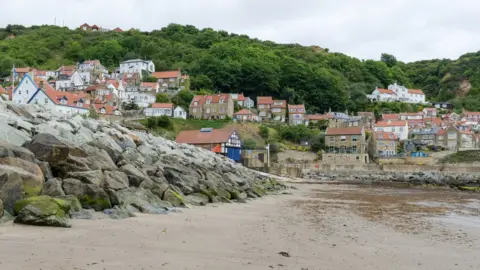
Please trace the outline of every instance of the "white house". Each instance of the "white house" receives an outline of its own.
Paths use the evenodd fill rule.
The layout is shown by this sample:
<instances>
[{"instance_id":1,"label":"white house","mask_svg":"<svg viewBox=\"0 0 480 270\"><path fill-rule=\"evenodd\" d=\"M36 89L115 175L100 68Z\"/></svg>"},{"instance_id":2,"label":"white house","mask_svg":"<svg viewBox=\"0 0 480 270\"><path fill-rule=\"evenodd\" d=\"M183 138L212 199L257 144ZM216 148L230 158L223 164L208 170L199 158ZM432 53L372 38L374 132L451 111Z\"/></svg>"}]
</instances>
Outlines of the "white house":
<instances>
[{"instance_id":1,"label":"white house","mask_svg":"<svg viewBox=\"0 0 480 270\"><path fill-rule=\"evenodd\" d=\"M67 74L59 74L58 78L55 83L55 89L58 90L82 90L88 87L81 75L79 71L74 71L71 75Z\"/></svg>"},{"instance_id":2,"label":"white house","mask_svg":"<svg viewBox=\"0 0 480 270\"><path fill-rule=\"evenodd\" d=\"M153 103L151 107L145 109L145 115L148 116L152 116L156 117L161 116L165 116L172 117L173 113L173 104L171 103Z\"/></svg>"},{"instance_id":3,"label":"white house","mask_svg":"<svg viewBox=\"0 0 480 270\"><path fill-rule=\"evenodd\" d=\"M126 87L126 91L119 91L120 95L120 99L122 103L125 102L127 103L133 100L139 107L143 107L145 108L149 106L151 104L155 103L156 99L156 95L155 92L144 91L140 91L140 88L133 86L135 87Z\"/></svg>"},{"instance_id":4,"label":"white house","mask_svg":"<svg viewBox=\"0 0 480 270\"><path fill-rule=\"evenodd\" d=\"M186 109L185 111L182 107L178 106L174 109L174 116L172 117L177 118L185 119L187 118L187 114Z\"/></svg>"},{"instance_id":5,"label":"white house","mask_svg":"<svg viewBox=\"0 0 480 270\"><path fill-rule=\"evenodd\" d=\"M133 60L128 60L121 63L120 64L120 72L121 74L126 73L133 73L137 72L141 74L143 70L149 73L153 73L155 71L155 67L154 63L150 60L132 59Z\"/></svg>"},{"instance_id":6,"label":"white house","mask_svg":"<svg viewBox=\"0 0 480 270\"><path fill-rule=\"evenodd\" d=\"M407 89L406 87L396 84L389 85L387 89L381 89L377 88L373 91L371 95L367 95L367 99L368 98L373 101L391 102L396 101L407 103L418 103L422 104L426 103L425 99L425 95L422 90L416 89Z\"/></svg>"},{"instance_id":7,"label":"white house","mask_svg":"<svg viewBox=\"0 0 480 270\"><path fill-rule=\"evenodd\" d=\"M237 103L240 107L249 109L254 107L254 101L248 97L246 97L242 94L231 94L233 100L236 101L237 101Z\"/></svg>"},{"instance_id":8,"label":"white house","mask_svg":"<svg viewBox=\"0 0 480 270\"><path fill-rule=\"evenodd\" d=\"M375 124L374 131L377 132L391 132L395 134L395 136L401 140L407 140L408 138L409 130L408 123L407 121L399 120L389 120L387 121L380 121Z\"/></svg>"},{"instance_id":9,"label":"white house","mask_svg":"<svg viewBox=\"0 0 480 270\"><path fill-rule=\"evenodd\" d=\"M234 114L234 118L239 121L253 121L257 122L260 121L259 116L247 109L243 109L235 113Z\"/></svg>"},{"instance_id":10,"label":"white house","mask_svg":"<svg viewBox=\"0 0 480 270\"><path fill-rule=\"evenodd\" d=\"M90 106L89 102L83 101L82 96L73 94L68 92L56 91L44 80L40 78L36 78L32 79L29 75L25 75L12 93L12 99L15 104L36 104L45 108L53 112L59 112L66 116L78 114L88 114Z\"/></svg>"}]
</instances>

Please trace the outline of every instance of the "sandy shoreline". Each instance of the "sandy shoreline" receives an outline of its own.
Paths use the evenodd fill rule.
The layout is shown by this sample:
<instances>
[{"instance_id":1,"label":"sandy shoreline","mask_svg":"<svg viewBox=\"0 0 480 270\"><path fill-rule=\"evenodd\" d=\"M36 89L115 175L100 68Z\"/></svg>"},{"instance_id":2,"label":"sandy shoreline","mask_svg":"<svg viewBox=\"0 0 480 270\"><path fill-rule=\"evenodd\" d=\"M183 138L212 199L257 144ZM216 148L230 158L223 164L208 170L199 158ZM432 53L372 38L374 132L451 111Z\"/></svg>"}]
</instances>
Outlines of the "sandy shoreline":
<instances>
[{"instance_id":1,"label":"sandy shoreline","mask_svg":"<svg viewBox=\"0 0 480 270\"><path fill-rule=\"evenodd\" d=\"M116 269L292 269L480 269L480 259L476 254L480 247L480 227L470 220L461 223L443 222L441 218L418 217L418 212L412 213L415 221L420 218L426 225L418 230L406 231L397 226L401 220L378 220L375 211L371 217L366 215L367 208L358 208L363 202L348 199L349 194L362 194L363 190L350 187L315 185L297 185L300 189L292 191L294 195L269 196L244 204L236 204L186 209L181 213L165 215L141 215L135 218L120 220L73 220L71 229L29 227L11 224L0 225L0 269L14 270L19 269ZM288 252L290 257L280 256L278 252ZM326 193L341 196L337 198L329 198Z\"/></svg>"}]
</instances>

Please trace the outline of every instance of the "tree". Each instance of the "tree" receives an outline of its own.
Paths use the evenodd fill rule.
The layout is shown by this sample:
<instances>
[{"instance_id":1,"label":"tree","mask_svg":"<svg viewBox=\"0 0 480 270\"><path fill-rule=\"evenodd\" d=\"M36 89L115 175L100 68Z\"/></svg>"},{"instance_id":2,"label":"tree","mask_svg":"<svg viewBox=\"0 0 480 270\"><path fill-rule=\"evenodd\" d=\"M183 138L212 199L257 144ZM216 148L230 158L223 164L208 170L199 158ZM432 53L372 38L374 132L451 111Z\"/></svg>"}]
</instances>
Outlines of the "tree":
<instances>
[{"instance_id":1,"label":"tree","mask_svg":"<svg viewBox=\"0 0 480 270\"><path fill-rule=\"evenodd\" d=\"M254 140L249 138L249 139L244 140L242 145L242 149L247 149L249 150L256 149L256 142Z\"/></svg>"},{"instance_id":2,"label":"tree","mask_svg":"<svg viewBox=\"0 0 480 270\"><path fill-rule=\"evenodd\" d=\"M173 99L172 97L172 102L173 102L175 106L179 106L183 108L189 108L190 104L193 99L194 95L192 92L183 90L184 91L180 91Z\"/></svg>"},{"instance_id":3,"label":"tree","mask_svg":"<svg viewBox=\"0 0 480 270\"><path fill-rule=\"evenodd\" d=\"M259 133L262 138L267 141L268 140L270 136L269 135L269 128L266 126L263 125L259 127Z\"/></svg>"},{"instance_id":4,"label":"tree","mask_svg":"<svg viewBox=\"0 0 480 270\"><path fill-rule=\"evenodd\" d=\"M161 93L160 93L156 95L156 103L170 103L170 100L167 94Z\"/></svg>"},{"instance_id":5,"label":"tree","mask_svg":"<svg viewBox=\"0 0 480 270\"><path fill-rule=\"evenodd\" d=\"M135 100L131 100L127 103L123 103L123 106L124 110L128 111L131 110L138 110L140 109L138 105L133 101Z\"/></svg>"},{"instance_id":6,"label":"tree","mask_svg":"<svg viewBox=\"0 0 480 270\"><path fill-rule=\"evenodd\" d=\"M153 82L153 83L157 82L157 78L152 76L144 76L142 80L144 82Z\"/></svg>"},{"instance_id":7,"label":"tree","mask_svg":"<svg viewBox=\"0 0 480 270\"><path fill-rule=\"evenodd\" d=\"M397 64L397 60L396 57L390 54L382 53L381 56L381 61L385 63L388 67L392 67L396 65Z\"/></svg>"}]
</instances>

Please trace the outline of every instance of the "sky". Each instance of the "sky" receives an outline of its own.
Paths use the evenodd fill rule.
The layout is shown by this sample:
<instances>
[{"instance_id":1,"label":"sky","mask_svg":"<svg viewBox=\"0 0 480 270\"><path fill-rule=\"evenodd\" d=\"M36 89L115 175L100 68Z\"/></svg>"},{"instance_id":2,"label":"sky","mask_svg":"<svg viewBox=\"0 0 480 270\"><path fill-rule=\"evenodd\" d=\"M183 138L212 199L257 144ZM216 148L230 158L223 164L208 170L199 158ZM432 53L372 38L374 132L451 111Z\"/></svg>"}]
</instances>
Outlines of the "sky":
<instances>
[{"instance_id":1,"label":"sky","mask_svg":"<svg viewBox=\"0 0 480 270\"><path fill-rule=\"evenodd\" d=\"M34 25L53 24L55 17L58 24L76 28L85 23L98 25L102 27L112 29L118 26L123 29L138 28L144 31L159 29L171 23L188 24L201 28L207 27L281 43L296 43L307 46L315 45L362 59L379 59L382 52L392 54L402 61L407 62L437 58L446 58L455 59L464 53L480 51L480 1L472 0L458 0L454 1L438 0L270 0L110 0L20 0L14 1L0 0L0 28L10 24Z\"/></svg>"}]
</instances>

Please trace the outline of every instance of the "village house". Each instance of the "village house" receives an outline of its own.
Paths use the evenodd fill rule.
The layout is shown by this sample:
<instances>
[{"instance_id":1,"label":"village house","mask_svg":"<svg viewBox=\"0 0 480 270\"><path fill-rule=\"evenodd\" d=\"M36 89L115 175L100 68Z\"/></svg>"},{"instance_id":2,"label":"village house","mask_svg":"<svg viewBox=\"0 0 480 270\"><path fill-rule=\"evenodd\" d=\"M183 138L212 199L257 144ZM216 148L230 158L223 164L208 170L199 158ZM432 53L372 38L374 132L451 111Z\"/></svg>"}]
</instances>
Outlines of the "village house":
<instances>
[{"instance_id":1,"label":"village house","mask_svg":"<svg viewBox=\"0 0 480 270\"><path fill-rule=\"evenodd\" d=\"M186 84L188 79L188 75L183 75L181 74L181 70L177 70L173 71L166 71L156 72L152 73L152 76L156 78L158 80L160 92L168 92L175 93L182 90L186 89Z\"/></svg>"},{"instance_id":2,"label":"village house","mask_svg":"<svg viewBox=\"0 0 480 270\"><path fill-rule=\"evenodd\" d=\"M426 127L420 126L418 127L414 127L410 132L410 136L415 144L418 145L435 145L436 141L436 135L441 128L439 127Z\"/></svg>"},{"instance_id":3,"label":"village house","mask_svg":"<svg viewBox=\"0 0 480 270\"><path fill-rule=\"evenodd\" d=\"M399 116L399 120L420 120L424 118L424 116L423 112L419 112L415 113L400 113Z\"/></svg>"},{"instance_id":4,"label":"village house","mask_svg":"<svg viewBox=\"0 0 480 270\"><path fill-rule=\"evenodd\" d=\"M271 116L273 121L281 122L284 123L286 122L287 110L287 101L285 100L273 100L273 102L271 106Z\"/></svg>"},{"instance_id":5,"label":"village house","mask_svg":"<svg viewBox=\"0 0 480 270\"><path fill-rule=\"evenodd\" d=\"M385 102L392 102L397 101L407 103L417 103L422 104L426 103L425 96L422 90L416 89L407 89L406 87L396 84L389 85L388 89L383 89L377 88L373 91L371 95L367 95L367 98L372 101Z\"/></svg>"},{"instance_id":6,"label":"village house","mask_svg":"<svg viewBox=\"0 0 480 270\"><path fill-rule=\"evenodd\" d=\"M460 145L459 141L460 139L460 135L458 129L453 125L449 125L447 128L438 130L436 134L436 145L439 146L443 147L449 150L450 151L457 151L460 149Z\"/></svg>"},{"instance_id":7,"label":"village house","mask_svg":"<svg viewBox=\"0 0 480 270\"><path fill-rule=\"evenodd\" d=\"M372 131L375 123L375 116L373 112L358 112L358 115L361 119L361 124L364 128Z\"/></svg>"},{"instance_id":8,"label":"village house","mask_svg":"<svg viewBox=\"0 0 480 270\"><path fill-rule=\"evenodd\" d=\"M289 103L288 108L288 113L289 125L297 125L304 124L305 118L305 108L303 104L301 105L290 105Z\"/></svg>"},{"instance_id":9,"label":"village house","mask_svg":"<svg viewBox=\"0 0 480 270\"><path fill-rule=\"evenodd\" d=\"M334 128L348 127L352 125L349 124L351 118L348 114L348 112L342 113L344 112L331 112L331 110L328 114L329 118L329 122L328 126Z\"/></svg>"},{"instance_id":10,"label":"village house","mask_svg":"<svg viewBox=\"0 0 480 270\"><path fill-rule=\"evenodd\" d=\"M402 141L408 139L409 131L408 121L398 120L389 120L387 121L380 121L375 124L374 131L377 132L390 132L394 133L397 138Z\"/></svg>"},{"instance_id":11,"label":"village house","mask_svg":"<svg viewBox=\"0 0 480 270\"><path fill-rule=\"evenodd\" d=\"M92 31L92 28L89 24L85 23L79 27L80 30L87 31Z\"/></svg>"},{"instance_id":12,"label":"village house","mask_svg":"<svg viewBox=\"0 0 480 270\"><path fill-rule=\"evenodd\" d=\"M435 108L424 108L422 112L423 112L424 117L429 118L433 118L437 117L437 109Z\"/></svg>"},{"instance_id":13,"label":"village house","mask_svg":"<svg viewBox=\"0 0 480 270\"><path fill-rule=\"evenodd\" d=\"M397 154L398 140L394 133L390 132L374 132L373 137L370 144L370 154L374 157L387 157L396 156Z\"/></svg>"},{"instance_id":14,"label":"village house","mask_svg":"<svg viewBox=\"0 0 480 270\"><path fill-rule=\"evenodd\" d=\"M143 92L159 93L160 91L159 87L159 83L151 82L142 82L141 84L140 82L139 90Z\"/></svg>"},{"instance_id":15,"label":"village house","mask_svg":"<svg viewBox=\"0 0 480 270\"><path fill-rule=\"evenodd\" d=\"M233 100L236 101L239 106L243 108L249 109L254 107L254 101L248 97L246 97L242 94L231 94Z\"/></svg>"},{"instance_id":16,"label":"village house","mask_svg":"<svg viewBox=\"0 0 480 270\"><path fill-rule=\"evenodd\" d=\"M177 143L184 143L189 144L209 150L227 157L237 162L241 162L242 143L241 139L239 135L235 129L231 129L227 128L221 129L204 128L200 130L196 130L182 131L177 135L176 140Z\"/></svg>"},{"instance_id":17,"label":"village house","mask_svg":"<svg viewBox=\"0 0 480 270\"><path fill-rule=\"evenodd\" d=\"M234 119L238 120L239 121L250 121L257 122L259 121L259 117L248 109L243 109L235 113L234 114Z\"/></svg>"},{"instance_id":18,"label":"village house","mask_svg":"<svg viewBox=\"0 0 480 270\"><path fill-rule=\"evenodd\" d=\"M148 60L136 59L132 59L120 63L120 72L121 74L128 73L139 73L141 77L142 71L146 72L150 74L154 72L155 72L155 66L153 62L154 61Z\"/></svg>"},{"instance_id":19,"label":"village house","mask_svg":"<svg viewBox=\"0 0 480 270\"><path fill-rule=\"evenodd\" d=\"M213 95L198 95L194 97L189 107L189 115L196 119L224 119L228 117L232 118L234 113L234 104L230 94L215 94Z\"/></svg>"},{"instance_id":20,"label":"village house","mask_svg":"<svg viewBox=\"0 0 480 270\"><path fill-rule=\"evenodd\" d=\"M259 112L259 117L261 120L262 121L270 120L272 118L272 114L271 109L272 109L273 101L272 97L268 96L260 96L258 97L257 98L257 109Z\"/></svg>"},{"instance_id":21,"label":"village house","mask_svg":"<svg viewBox=\"0 0 480 270\"><path fill-rule=\"evenodd\" d=\"M332 128L328 127L326 131L325 136L326 153L322 155L322 161L326 164L341 164L345 165L352 164L364 164L369 162L369 159L367 151L367 147L365 131L363 127Z\"/></svg>"},{"instance_id":22,"label":"village house","mask_svg":"<svg viewBox=\"0 0 480 270\"><path fill-rule=\"evenodd\" d=\"M174 109L174 113L173 117L175 118L186 119L187 117L187 111L180 106L178 106Z\"/></svg>"},{"instance_id":23,"label":"village house","mask_svg":"<svg viewBox=\"0 0 480 270\"><path fill-rule=\"evenodd\" d=\"M433 102L432 105L436 108L438 109L450 111L453 110L453 105L451 103L447 102Z\"/></svg>"},{"instance_id":24,"label":"village house","mask_svg":"<svg viewBox=\"0 0 480 270\"><path fill-rule=\"evenodd\" d=\"M152 107L145 108L145 115L150 117L154 117L165 116L172 117L173 113L174 105L171 103L154 103L150 106Z\"/></svg>"},{"instance_id":25,"label":"village house","mask_svg":"<svg viewBox=\"0 0 480 270\"><path fill-rule=\"evenodd\" d=\"M94 104L93 107L99 115L117 116L121 116L122 115L120 111L114 106L107 105L101 104Z\"/></svg>"},{"instance_id":26,"label":"village house","mask_svg":"<svg viewBox=\"0 0 480 270\"><path fill-rule=\"evenodd\" d=\"M313 125L317 124L321 121L326 121L328 124L329 116L328 114L308 114L306 115L305 116L305 125L308 126L312 124Z\"/></svg>"},{"instance_id":27,"label":"village house","mask_svg":"<svg viewBox=\"0 0 480 270\"><path fill-rule=\"evenodd\" d=\"M88 83L84 81L79 71L75 70L72 74L65 73L61 73L59 74L57 79L55 82L55 88L56 90L69 91L84 90L88 87Z\"/></svg>"},{"instance_id":28,"label":"village house","mask_svg":"<svg viewBox=\"0 0 480 270\"><path fill-rule=\"evenodd\" d=\"M463 121L467 122L467 124L471 124L471 125L480 123L480 112L474 112L466 111L464 110L462 114L463 114L462 122Z\"/></svg>"},{"instance_id":29,"label":"village house","mask_svg":"<svg viewBox=\"0 0 480 270\"><path fill-rule=\"evenodd\" d=\"M45 80L38 78L32 79L27 73L13 91L12 97L12 101L16 104L22 105L27 104L36 104L43 107L52 112L57 112L64 116L69 116L77 114L81 114L85 115L88 114L90 107L90 100L85 95L85 93L75 94L69 92L55 91Z\"/></svg>"},{"instance_id":30,"label":"village house","mask_svg":"<svg viewBox=\"0 0 480 270\"><path fill-rule=\"evenodd\" d=\"M101 64L99 60L88 60L78 65L78 70L84 82L92 84L94 83L98 83L108 78L109 74L108 75L108 70Z\"/></svg>"}]
</instances>

